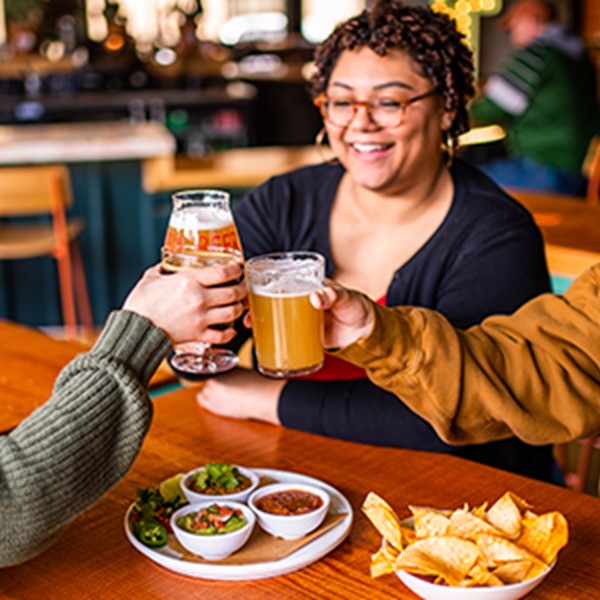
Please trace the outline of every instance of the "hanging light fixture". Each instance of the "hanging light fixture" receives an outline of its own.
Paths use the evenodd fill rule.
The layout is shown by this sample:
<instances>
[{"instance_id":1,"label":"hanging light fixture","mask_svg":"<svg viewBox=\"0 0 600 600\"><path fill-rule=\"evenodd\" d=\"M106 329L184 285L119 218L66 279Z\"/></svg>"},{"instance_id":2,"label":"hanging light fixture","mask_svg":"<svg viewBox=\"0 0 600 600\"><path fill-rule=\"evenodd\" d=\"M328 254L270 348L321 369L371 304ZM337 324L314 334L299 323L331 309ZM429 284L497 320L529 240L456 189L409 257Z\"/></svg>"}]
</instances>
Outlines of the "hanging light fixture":
<instances>
[{"instance_id":1,"label":"hanging light fixture","mask_svg":"<svg viewBox=\"0 0 600 600\"><path fill-rule=\"evenodd\" d=\"M502 8L503 0L433 0L429 3L434 11L446 13L456 21L458 29L466 36L467 40L471 43L478 38L479 28L479 18L482 16L490 16L499 13Z\"/></svg>"},{"instance_id":2,"label":"hanging light fixture","mask_svg":"<svg viewBox=\"0 0 600 600\"><path fill-rule=\"evenodd\" d=\"M113 15L116 23L122 24L126 32L134 41L137 51L141 54L149 54L155 47L172 48L178 44L181 38L181 28L187 19L201 12L201 3L197 0L86 0L86 20L88 35L93 41L105 41L109 34L109 20L106 16L107 12Z\"/></svg>"},{"instance_id":3,"label":"hanging light fixture","mask_svg":"<svg viewBox=\"0 0 600 600\"><path fill-rule=\"evenodd\" d=\"M458 30L465 35L467 42L473 51L476 69L478 64L480 33L480 20L481 16L492 16L497 14L502 10L503 0L430 0L431 8L435 11L445 13L455 20Z\"/></svg>"}]
</instances>

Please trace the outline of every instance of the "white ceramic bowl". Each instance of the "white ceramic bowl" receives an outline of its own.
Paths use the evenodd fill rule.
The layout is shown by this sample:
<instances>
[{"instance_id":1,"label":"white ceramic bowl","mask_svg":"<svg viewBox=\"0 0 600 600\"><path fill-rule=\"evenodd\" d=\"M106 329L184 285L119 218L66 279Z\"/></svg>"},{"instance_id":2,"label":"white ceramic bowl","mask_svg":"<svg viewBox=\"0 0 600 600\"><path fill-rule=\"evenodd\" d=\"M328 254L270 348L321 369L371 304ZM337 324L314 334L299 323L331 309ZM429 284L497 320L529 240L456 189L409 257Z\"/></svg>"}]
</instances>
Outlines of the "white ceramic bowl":
<instances>
[{"instance_id":1,"label":"white ceramic bowl","mask_svg":"<svg viewBox=\"0 0 600 600\"><path fill-rule=\"evenodd\" d=\"M248 540L254 528L256 521L255 515L245 504L231 501L214 501L186 505L173 513L170 523L177 540L190 552L209 560L217 560L225 558L242 547ZM196 512L215 503L235 509L240 509L247 523L239 529L228 533L209 535L194 534L183 529L176 524L178 519L192 512Z\"/></svg>"},{"instance_id":2,"label":"white ceramic bowl","mask_svg":"<svg viewBox=\"0 0 600 600\"><path fill-rule=\"evenodd\" d=\"M252 470L235 465L239 472L250 479L251 485L247 488L239 492L235 493L215 495L216 494L206 494L192 490L189 486L190 477L195 473L204 469L204 467L198 467L185 474L180 483L181 488L186 498L189 503L208 502L222 502L226 501L245 502L253 491L258 487L259 482L259 478Z\"/></svg>"},{"instance_id":3,"label":"white ceramic bowl","mask_svg":"<svg viewBox=\"0 0 600 600\"><path fill-rule=\"evenodd\" d=\"M509 584L501 586L464 588L447 586L435 584L417 576L403 571L396 571L397 575L402 582L419 597L428 600L516 600L523 597L537 587L550 572L554 566L555 561L546 570L536 577L519 583Z\"/></svg>"},{"instance_id":4,"label":"white ceramic bowl","mask_svg":"<svg viewBox=\"0 0 600 600\"><path fill-rule=\"evenodd\" d=\"M265 486L258 489L249 496L248 505L256 514L259 526L265 531L273 536L285 539L296 539L304 536L317 528L323 521L329 509L330 497L328 493L319 487L312 485L297 483L279 483ZM323 504L317 509L307 513L296 515L279 515L266 512L258 508L256 504L259 499L269 494L292 490L299 490L320 496Z\"/></svg>"}]
</instances>

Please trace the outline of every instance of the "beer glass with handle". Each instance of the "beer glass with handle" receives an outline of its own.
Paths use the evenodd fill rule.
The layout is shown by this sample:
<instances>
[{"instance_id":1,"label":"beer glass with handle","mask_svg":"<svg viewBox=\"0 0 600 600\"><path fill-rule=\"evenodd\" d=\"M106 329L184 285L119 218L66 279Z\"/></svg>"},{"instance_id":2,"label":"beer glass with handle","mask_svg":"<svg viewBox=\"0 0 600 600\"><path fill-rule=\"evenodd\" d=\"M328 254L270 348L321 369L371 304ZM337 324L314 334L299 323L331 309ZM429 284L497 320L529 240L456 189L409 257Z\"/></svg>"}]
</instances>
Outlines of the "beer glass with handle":
<instances>
[{"instance_id":1,"label":"beer glass with handle","mask_svg":"<svg viewBox=\"0 0 600 600\"><path fill-rule=\"evenodd\" d=\"M161 265L164 272L174 272L184 269L199 268L233 262L242 263L243 259L239 238L230 208L228 192L218 190L200 190L177 191L172 197L173 205L162 250ZM237 364L238 360L235 353L227 349L211 347L209 343L201 341L194 341L176 345L168 360L175 373L186 379L197 379L233 369Z\"/></svg>"},{"instance_id":2,"label":"beer glass with handle","mask_svg":"<svg viewBox=\"0 0 600 600\"><path fill-rule=\"evenodd\" d=\"M323 338L323 314L311 305L309 295L323 286L325 271L325 258L316 252L302 251L271 253L252 257L244 264L249 292L249 301L258 369L262 374L276 378L305 376L321 368L324 359Z\"/></svg>"}]
</instances>

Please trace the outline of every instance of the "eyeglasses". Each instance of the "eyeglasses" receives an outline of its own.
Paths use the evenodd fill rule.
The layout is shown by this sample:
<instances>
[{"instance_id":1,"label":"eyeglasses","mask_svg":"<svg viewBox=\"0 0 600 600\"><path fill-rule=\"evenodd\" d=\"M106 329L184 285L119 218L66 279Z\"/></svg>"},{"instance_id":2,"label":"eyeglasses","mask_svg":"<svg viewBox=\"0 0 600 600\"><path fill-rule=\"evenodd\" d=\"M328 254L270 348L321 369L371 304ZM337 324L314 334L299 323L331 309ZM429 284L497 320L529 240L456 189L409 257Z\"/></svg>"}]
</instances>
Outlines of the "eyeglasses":
<instances>
[{"instance_id":1,"label":"eyeglasses","mask_svg":"<svg viewBox=\"0 0 600 600\"><path fill-rule=\"evenodd\" d=\"M355 117L359 107L364 107L367 111L372 122L381 127L397 127L402 124L407 108L413 103L435 94L437 90L433 89L425 93L406 100L388 99L390 98L372 101L358 101L342 99L330 99L323 93L314 100L314 105L318 107L323 118L332 124L341 127L347 127Z\"/></svg>"}]
</instances>

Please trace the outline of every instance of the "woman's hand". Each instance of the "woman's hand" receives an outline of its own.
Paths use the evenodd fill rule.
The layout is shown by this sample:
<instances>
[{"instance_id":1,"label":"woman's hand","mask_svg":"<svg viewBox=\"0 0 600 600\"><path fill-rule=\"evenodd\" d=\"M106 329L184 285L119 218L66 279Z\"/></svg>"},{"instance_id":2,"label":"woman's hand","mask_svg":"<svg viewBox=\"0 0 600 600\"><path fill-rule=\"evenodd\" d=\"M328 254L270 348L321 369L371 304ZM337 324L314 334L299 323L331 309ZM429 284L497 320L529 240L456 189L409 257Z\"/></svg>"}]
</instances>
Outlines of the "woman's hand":
<instances>
[{"instance_id":1,"label":"woman's hand","mask_svg":"<svg viewBox=\"0 0 600 600\"><path fill-rule=\"evenodd\" d=\"M149 268L127 297L122 309L138 313L152 322L166 333L174 344L189 341L203 341L213 344L223 344L231 340L235 334L233 326L221 331L210 327L217 324L231 323L243 313L246 291L245 282L219 287L213 287L241 278L242 270L240 265L232 263L225 265L189 269L170 274L161 273L159 265Z\"/></svg>"},{"instance_id":2,"label":"woman's hand","mask_svg":"<svg viewBox=\"0 0 600 600\"><path fill-rule=\"evenodd\" d=\"M356 291L345 288L332 281L327 281L325 287L311 294L310 300L314 307L324 311L324 346L329 349L344 347L369 334L372 328L374 319L370 301L367 297Z\"/></svg>"},{"instance_id":3,"label":"woman's hand","mask_svg":"<svg viewBox=\"0 0 600 600\"><path fill-rule=\"evenodd\" d=\"M196 397L197 402L204 408L220 416L242 419L253 419L279 425L278 413L277 409L280 394L286 382L285 380L276 380L266 378L253 371L241 368L214 378L207 379Z\"/></svg>"}]
</instances>

